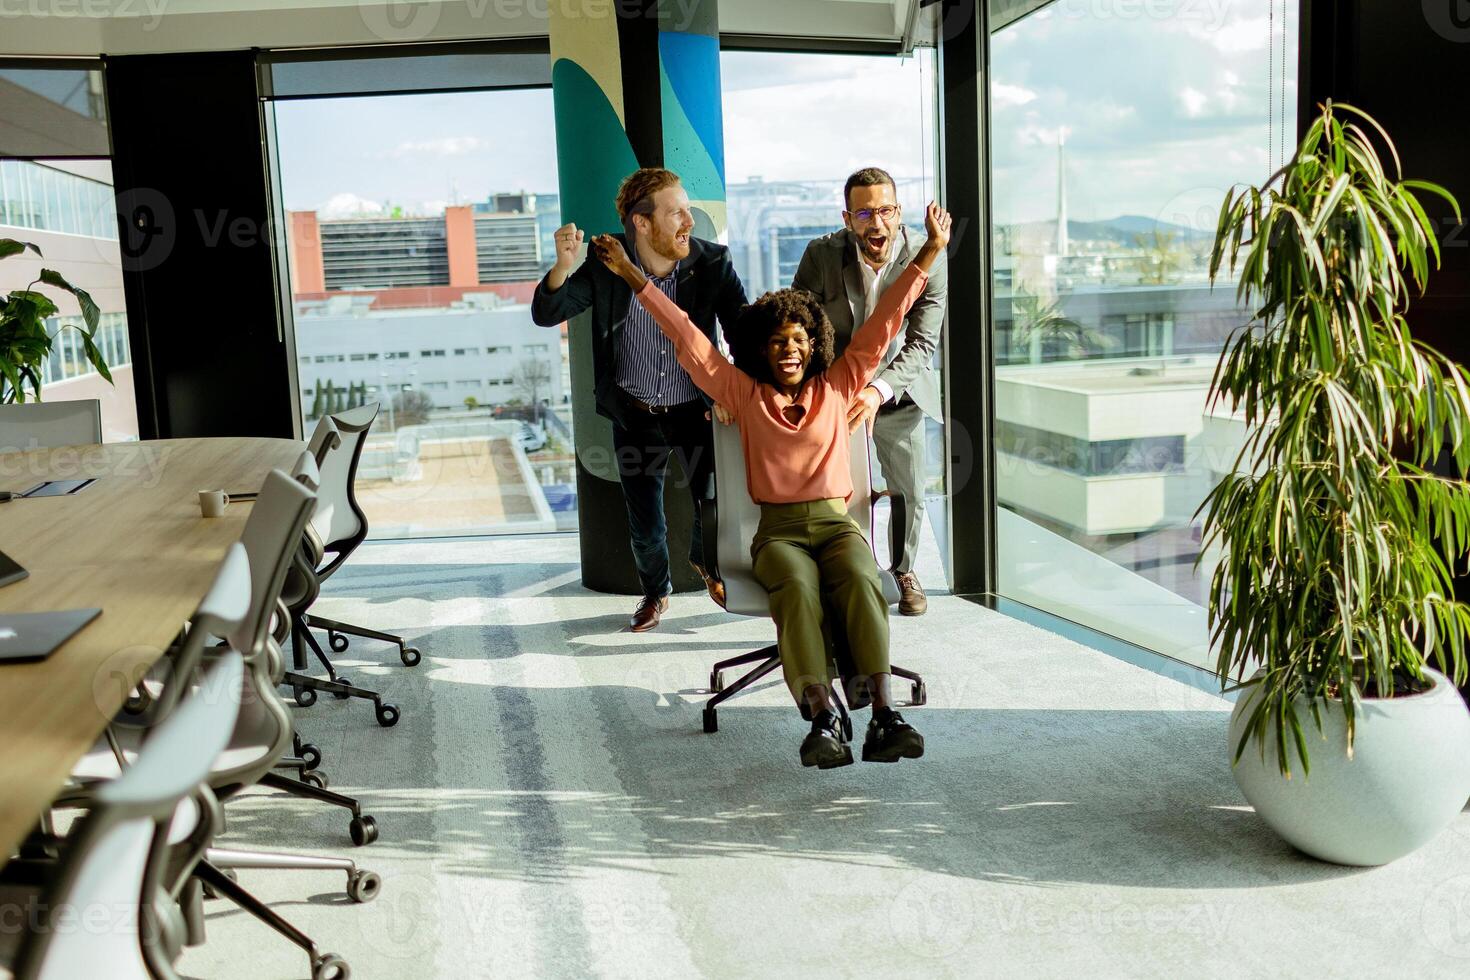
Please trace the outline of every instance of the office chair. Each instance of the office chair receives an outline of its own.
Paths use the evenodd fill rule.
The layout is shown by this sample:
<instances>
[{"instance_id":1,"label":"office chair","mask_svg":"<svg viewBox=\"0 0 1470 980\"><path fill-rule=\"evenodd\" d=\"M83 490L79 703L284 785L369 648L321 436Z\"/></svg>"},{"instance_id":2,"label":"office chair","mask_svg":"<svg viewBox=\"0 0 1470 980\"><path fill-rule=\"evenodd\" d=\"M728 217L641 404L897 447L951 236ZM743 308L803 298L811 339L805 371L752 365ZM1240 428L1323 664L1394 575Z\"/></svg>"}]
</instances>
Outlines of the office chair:
<instances>
[{"instance_id":1,"label":"office chair","mask_svg":"<svg viewBox=\"0 0 1470 980\"><path fill-rule=\"evenodd\" d=\"M760 521L760 507L749 497L745 463L737 424L714 424L716 499L702 501L703 552L711 574L725 583L727 611L740 615L770 617L768 593L756 578L749 549ZM709 689L712 693L703 710L703 728L708 734L718 731L717 707L780 667L780 655L775 643L717 663L711 669ZM867 432L861 427L850 437L851 477L854 490L848 510L871 546L872 509L877 496L872 492ZM847 739L853 738L849 710L867 706L871 701L865 683L849 676L845 669L846 656L836 616L827 615L825 627L829 642L829 656L835 661L843 684L834 686L834 699ZM910 706L925 705L928 693L921 675L891 664L892 675L912 682ZM886 602L897 603L900 593L892 573L880 566L879 573ZM726 688L724 671L749 664L758 665ZM810 721L810 711L804 702L799 706L803 718Z\"/></svg>"},{"instance_id":2,"label":"office chair","mask_svg":"<svg viewBox=\"0 0 1470 980\"><path fill-rule=\"evenodd\" d=\"M228 647L245 653L245 669L238 696L239 714L225 750L217 754L204 780L221 803L257 784L353 809L351 832L355 844L369 843L377 837L375 821L360 814L356 801L284 778L273 771L293 741L290 713L276 692L283 670L283 654L269 631L289 564L297 551L314 502L315 463L305 453L296 468L301 480L275 469L269 472L240 539L249 563L250 605L235 627L223 627ZM189 873L204 887L230 900L308 953L314 977L345 975L341 959L320 952L312 940L226 874L240 868L332 870L346 874L346 894L354 903L374 900L381 886L378 876L347 859L208 847ZM77 773L86 780L115 779L145 744L147 729L114 724L116 731L108 746L96 748L78 764ZM193 889L182 899L191 940L202 941L202 915L197 907L200 889ZM206 661L221 648L205 648ZM58 805L74 805L76 800L61 800ZM205 621L200 628L221 628ZM95 793L95 783L82 789Z\"/></svg>"},{"instance_id":3,"label":"office chair","mask_svg":"<svg viewBox=\"0 0 1470 980\"><path fill-rule=\"evenodd\" d=\"M384 703L378 693L353 686L335 667L312 634L313 629L326 630L331 651L339 653L347 649L349 635L396 644L403 664L412 667L422 661L419 649L409 646L400 636L309 614L324 582L341 567L367 536L369 524L355 496L355 477L369 429L379 410L376 402L321 420L308 447L316 451L321 480L317 507L307 539L306 561L300 569L305 580L289 603L295 669L290 678L296 702L305 708L315 703L318 691L325 690L339 698L356 697L373 700L378 723L385 728L396 724L401 714L396 706ZM308 648L329 673L325 680L303 675Z\"/></svg>"},{"instance_id":4,"label":"office chair","mask_svg":"<svg viewBox=\"0 0 1470 980\"><path fill-rule=\"evenodd\" d=\"M225 748L238 717L235 696L243 677L243 659L232 650L213 658L200 683L156 727L146 745L122 774L98 788L85 813L64 841L58 862L13 861L0 876L0 907L23 913L16 918L35 927L0 930L0 974L8 967L17 980L61 980L74 977L177 978L173 965L182 947L170 923L177 907L168 883L180 854L170 840L192 794L200 792L212 764ZM75 918L80 910L136 910L138 914L112 917L105 929L79 928ZM5 939L20 940L18 949L4 950Z\"/></svg>"},{"instance_id":5,"label":"office chair","mask_svg":"<svg viewBox=\"0 0 1470 980\"><path fill-rule=\"evenodd\" d=\"M40 448L51 448L73 445L93 445L102 443L102 431L100 401L95 398L71 401L35 402L0 405L0 452L24 451Z\"/></svg>"}]
</instances>

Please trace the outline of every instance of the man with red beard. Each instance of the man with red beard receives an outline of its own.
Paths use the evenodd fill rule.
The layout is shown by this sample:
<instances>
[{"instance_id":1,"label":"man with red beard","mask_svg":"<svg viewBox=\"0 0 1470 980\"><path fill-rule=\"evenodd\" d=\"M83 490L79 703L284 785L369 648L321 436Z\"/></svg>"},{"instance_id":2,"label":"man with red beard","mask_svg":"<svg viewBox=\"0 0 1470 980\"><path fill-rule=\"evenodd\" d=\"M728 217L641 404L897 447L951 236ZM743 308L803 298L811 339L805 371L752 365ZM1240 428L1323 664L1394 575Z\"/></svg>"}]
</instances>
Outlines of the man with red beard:
<instances>
[{"instance_id":1,"label":"man with red beard","mask_svg":"<svg viewBox=\"0 0 1470 980\"><path fill-rule=\"evenodd\" d=\"M713 493L713 453L708 401L677 362L673 346L641 304L632 303L631 289L601 262L587 261L576 267L585 233L569 222L555 232L556 262L538 286L531 305L532 320L542 326L558 325L590 307L592 315L595 399L598 413L611 420L633 554L643 593L628 626L637 633L657 627L672 588L663 500L664 474L670 455L676 456L695 505L689 559L717 603L723 605L723 586L706 573L703 557L699 502ZM747 298L726 246L693 237L694 218L677 174L662 168L641 168L622 181L615 204L626 233L617 237L648 279L678 305L713 343L716 318L728 334Z\"/></svg>"},{"instance_id":2,"label":"man with red beard","mask_svg":"<svg viewBox=\"0 0 1470 980\"><path fill-rule=\"evenodd\" d=\"M904 332L886 353L876 378L860 392L849 410L849 426L870 423L880 470L887 485L891 504L889 528L891 565L901 592L899 611L905 615L921 615L927 610L927 599L914 571L923 519L925 470L924 417L942 418L942 398L931 362L941 336L947 296L947 270L942 259L934 264L923 292L907 313ZM800 261L792 286L816 294L834 327L837 356L843 353L855 329L877 305L878 298L912 260L924 241L911 241L904 225L893 179L886 171L872 166L853 173L844 184L844 229L810 242Z\"/></svg>"}]
</instances>

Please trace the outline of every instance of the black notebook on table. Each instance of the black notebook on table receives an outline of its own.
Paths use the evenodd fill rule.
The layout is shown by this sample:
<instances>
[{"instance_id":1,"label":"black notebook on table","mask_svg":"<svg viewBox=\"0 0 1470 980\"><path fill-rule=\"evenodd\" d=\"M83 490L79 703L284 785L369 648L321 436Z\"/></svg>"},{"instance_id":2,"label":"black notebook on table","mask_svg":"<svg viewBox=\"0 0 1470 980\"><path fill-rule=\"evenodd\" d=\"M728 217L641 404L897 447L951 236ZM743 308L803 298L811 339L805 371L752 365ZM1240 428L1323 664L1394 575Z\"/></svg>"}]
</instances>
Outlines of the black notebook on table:
<instances>
[{"instance_id":1,"label":"black notebook on table","mask_svg":"<svg viewBox=\"0 0 1470 980\"><path fill-rule=\"evenodd\" d=\"M43 612L0 614L0 663L38 661L47 657L98 616L102 610L95 608Z\"/></svg>"}]
</instances>

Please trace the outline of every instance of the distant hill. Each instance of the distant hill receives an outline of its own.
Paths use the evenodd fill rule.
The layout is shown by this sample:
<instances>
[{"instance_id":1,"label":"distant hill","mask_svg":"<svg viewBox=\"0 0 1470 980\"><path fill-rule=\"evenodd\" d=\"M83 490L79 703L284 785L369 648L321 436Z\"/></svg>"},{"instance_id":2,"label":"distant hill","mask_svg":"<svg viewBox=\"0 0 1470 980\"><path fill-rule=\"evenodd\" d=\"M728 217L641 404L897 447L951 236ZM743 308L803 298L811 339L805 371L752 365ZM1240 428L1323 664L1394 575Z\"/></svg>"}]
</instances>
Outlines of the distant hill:
<instances>
[{"instance_id":1,"label":"distant hill","mask_svg":"<svg viewBox=\"0 0 1470 980\"><path fill-rule=\"evenodd\" d=\"M1181 243L1208 244L1213 241L1214 233L1138 215L1123 215L1118 217L1094 222L1068 220L1068 236L1071 241L1112 241L1125 246L1135 246L1138 235L1151 235L1154 231L1175 233ZM1056 221L1048 221L1026 222L1006 226L1015 241L1032 241L1055 240Z\"/></svg>"}]
</instances>

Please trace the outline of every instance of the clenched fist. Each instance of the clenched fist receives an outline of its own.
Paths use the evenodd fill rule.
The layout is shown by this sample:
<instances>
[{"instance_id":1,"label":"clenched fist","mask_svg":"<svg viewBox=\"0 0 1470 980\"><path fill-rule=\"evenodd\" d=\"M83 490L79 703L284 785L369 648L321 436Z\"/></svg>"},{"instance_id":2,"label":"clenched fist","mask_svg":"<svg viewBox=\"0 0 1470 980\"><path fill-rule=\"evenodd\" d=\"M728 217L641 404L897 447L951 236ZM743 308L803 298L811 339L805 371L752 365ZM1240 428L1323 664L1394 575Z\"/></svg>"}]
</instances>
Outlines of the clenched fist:
<instances>
[{"instance_id":1,"label":"clenched fist","mask_svg":"<svg viewBox=\"0 0 1470 980\"><path fill-rule=\"evenodd\" d=\"M554 232L555 256L555 269L565 275L570 273L578 260L584 240L584 233L576 227L574 223L567 223Z\"/></svg>"}]
</instances>

